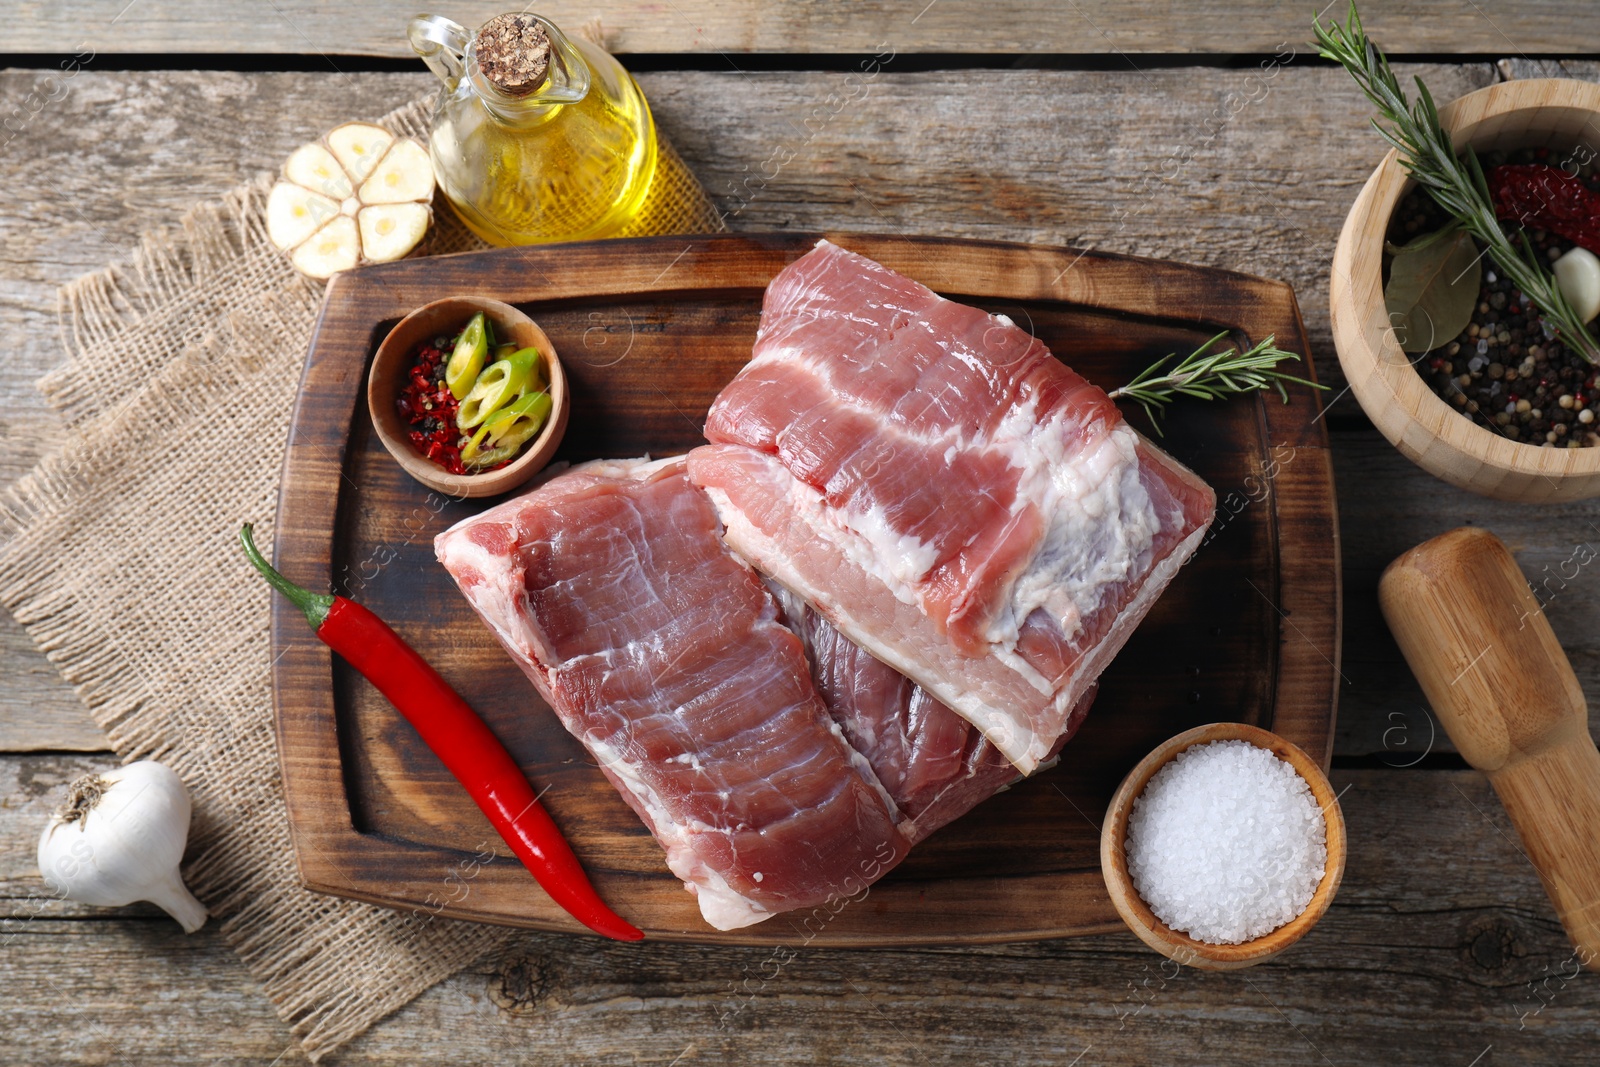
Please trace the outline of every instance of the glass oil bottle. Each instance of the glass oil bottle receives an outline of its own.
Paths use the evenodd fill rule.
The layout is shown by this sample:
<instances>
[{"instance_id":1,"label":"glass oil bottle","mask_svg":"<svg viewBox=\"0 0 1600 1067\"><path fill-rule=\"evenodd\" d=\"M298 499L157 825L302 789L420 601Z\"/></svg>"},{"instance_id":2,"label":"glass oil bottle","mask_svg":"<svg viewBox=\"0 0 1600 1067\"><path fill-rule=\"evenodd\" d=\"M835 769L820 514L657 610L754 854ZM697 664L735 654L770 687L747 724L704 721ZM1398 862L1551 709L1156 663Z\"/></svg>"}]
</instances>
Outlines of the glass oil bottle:
<instances>
[{"instance_id":1,"label":"glass oil bottle","mask_svg":"<svg viewBox=\"0 0 1600 1067\"><path fill-rule=\"evenodd\" d=\"M443 83L432 121L430 152L439 188L468 227L490 244L507 245L599 238L616 235L644 209L656 167L657 149L654 124L642 91L616 58L588 41L566 37L556 26L538 15L508 14L491 19L475 35L447 18L424 14L413 19L407 32L413 47Z\"/></svg>"}]
</instances>

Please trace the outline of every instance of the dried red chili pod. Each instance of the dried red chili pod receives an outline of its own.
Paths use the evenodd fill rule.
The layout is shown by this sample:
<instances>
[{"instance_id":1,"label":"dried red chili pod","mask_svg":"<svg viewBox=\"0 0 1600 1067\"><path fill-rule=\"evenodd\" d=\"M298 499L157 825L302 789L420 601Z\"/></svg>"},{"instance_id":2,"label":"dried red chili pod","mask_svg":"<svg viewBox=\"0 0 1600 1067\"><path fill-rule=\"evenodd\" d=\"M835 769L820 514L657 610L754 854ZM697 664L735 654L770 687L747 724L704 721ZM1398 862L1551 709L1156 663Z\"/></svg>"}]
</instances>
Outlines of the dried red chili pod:
<instances>
[{"instance_id":1,"label":"dried red chili pod","mask_svg":"<svg viewBox=\"0 0 1600 1067\"><path fill-rule=\"evenodd\" d=\"M1558 167L1545 164L1509 164L1493 168L1487 176L1497 218L1525 227L1548 230L1600 255L1600 194L1595 193L1579 178Z\"/></svg>"}]
</instances>

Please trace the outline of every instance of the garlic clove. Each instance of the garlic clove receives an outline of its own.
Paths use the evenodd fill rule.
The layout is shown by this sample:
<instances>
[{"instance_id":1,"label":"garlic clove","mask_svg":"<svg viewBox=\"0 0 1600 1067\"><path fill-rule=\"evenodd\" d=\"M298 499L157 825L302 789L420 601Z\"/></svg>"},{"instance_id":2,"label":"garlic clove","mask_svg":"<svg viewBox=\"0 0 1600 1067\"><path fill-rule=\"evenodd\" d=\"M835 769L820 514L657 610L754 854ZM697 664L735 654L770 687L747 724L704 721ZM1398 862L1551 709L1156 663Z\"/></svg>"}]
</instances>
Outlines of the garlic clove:
<instances>
[{"instance_id":1,"label":"garlic clove","mask_svg":"<svg viewBox=\"0 0 1600 1067\"><path fill-rule=\"evenodd\" d=\"M285 251L295 248L340 212L340 204L300 186L286 181L279 181L269 195L266 210L266 219L269 237L276 246Z\"/></svg>"},{"instance_id":2,"label":"garlic clove","mask_svg":"<svg viewBox=\"0 0 1600 1067\"><path fill-rule=\"evenodd\" d=\"M435 185L431 161L426 151L414 141L408 139L397 142L359 189L358 196L364 204L386 204L430 199Z\"/></svg>"},{"instance_id":3,"label":"garlic clove","mask_svg":"<svg viewBox=\"0 0 1600 1067\"><path fill-rule=\"evenodd\" d=\"M325 138L330 149L354 183L359 184L382 159L394 139L393 135L383 128L375 125L351 122L337 127L328 133Z\"/></svg>"},{"instance_id":4,"label":"garlic clove","mask_svg":"<svg viewBox=\"0 0 1600 1067\"><path fill-rule=\"evenodd\" d=\"M41 875L51 889L67 899L99 906L121 906L141 900L158 904L192 933L205 922L206 910L185 888L177 870L187 842L191 811L189 795L177 773L154 761L141 761L99 774L85 775L70 785L66 804L56 812L40 837L37 855Z\"/></svg>"},{"instance_id":5,"label":"garlic clove","mask_svg":"<svg viewBox=\"0 0 1600 1067\"><path fill-rule=\"evenodd\" d=\"M1575 247L1555 261L1553 269L1560 290L1582 323L1588 323L1600 313L1600 259L1593 253L1581 247Z\"/></svg>"},{"instance_id":6,"label":"garlic clove","mask_svg":"<svg viewBox=\"0 0 1600 1067\"><path fill-rule=\"evenodd\" d=\"M284 176L293 183L337 201L351 195L352 183L341 164L327 148L317 143L310 143L299 147L284 164Z\"/></svg>"},{"instance_id":7,"label":"garlic clove","mask_svg":"<svg viewBox=\"0 0 1600 1067\"><path fill-rule=\"evenodd\" d=\"M371 262L387 262L402 258L420 243L431 220L431 210L426 204L410 202L406 203L373 205L362 209L357 217L360 230L362 251L365 259Z\"/></svg>"},{"instance_id":8,"label":"garlic clove","mask_svg":"<svg viewBox=\"0 0 1600 1067\"><path fill-rule=\"evenodd\" d=\"M359 261L361 246L356 220L339 214L291 253L291 263L302 273L314 279L325 279L340 271L354 267Z\"/></svg>"}]
</instances>

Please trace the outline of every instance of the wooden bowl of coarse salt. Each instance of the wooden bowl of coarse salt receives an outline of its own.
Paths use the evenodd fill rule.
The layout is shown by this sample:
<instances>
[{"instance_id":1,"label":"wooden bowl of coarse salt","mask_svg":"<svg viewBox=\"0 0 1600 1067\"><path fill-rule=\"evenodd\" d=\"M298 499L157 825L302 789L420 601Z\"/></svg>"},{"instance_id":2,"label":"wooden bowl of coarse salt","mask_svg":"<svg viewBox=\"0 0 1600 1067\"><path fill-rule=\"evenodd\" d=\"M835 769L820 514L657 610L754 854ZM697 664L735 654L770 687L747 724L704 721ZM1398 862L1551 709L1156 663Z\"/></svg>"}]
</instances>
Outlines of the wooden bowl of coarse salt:
<instances>
[{"instance_id":1,"label":"wooden bowl of coarse salt","mask_svg":"<svg viewBox=\"0 0 1600 1067\"><path fill-rule=\"evenodd\" d=\"M1205 970L1229 970L1252 966L1278 954L1302 937L1326 911L1342 879L1345 862L1345 828L1337 798L1322 768L1299 748L1269 731L1241 723L1215 723L1189 730L1160 745L1131 771L1114 795L1101 831L1102 872L1112 901L1129 928L1150 947L1177 962Z\"/></svg>"},{"instance_id":2,"label":"wooden bowl of coarse salt","mask_svg":"<svg viewBox=\"0 0 1600 1067\"><path fill-rule=\"evenodd\" d=\"M1543 447L1493 432L1450 406L1433 391L1396 340L1384 297L1383 263L1385 239L1391 216L1413 185L1392 149L1367 181L1346 218L1332 261L1330 292L1333 337L1341 367L1363 411L1394 446L1417 465L1449 483L1493 498L1526 503L1566 502L1600 496L1600 447L1567 448ZM1440 118L1458 150L1470 144L1478 152L1542 147L1565 148L1589 143L1600 123L1600 85L1565 79L1528 79L1498 84L1466 95L1440 108Z\"/></svg>"}]
</instances>

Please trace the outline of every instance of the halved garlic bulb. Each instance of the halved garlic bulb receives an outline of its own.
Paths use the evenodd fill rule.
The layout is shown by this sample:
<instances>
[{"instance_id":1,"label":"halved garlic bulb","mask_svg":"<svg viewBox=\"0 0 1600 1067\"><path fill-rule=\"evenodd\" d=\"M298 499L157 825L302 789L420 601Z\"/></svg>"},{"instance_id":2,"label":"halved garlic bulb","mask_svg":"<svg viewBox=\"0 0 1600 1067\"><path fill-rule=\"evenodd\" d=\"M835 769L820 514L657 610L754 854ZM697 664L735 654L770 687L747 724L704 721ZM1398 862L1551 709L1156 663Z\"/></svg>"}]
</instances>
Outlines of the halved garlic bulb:
<instances>
[{"instance_id":1,"label":"halved garlic bulb","mask_svg":"<svg viewBox=\"0 0 1600 1067\"><path fill-rule=\"evenodd\" d=\"M268 197L266 216L268 236L302 274L319 280L363 263L386 262L402 258L419 243L430 225L434 177L427 150L410 138L398 138L381 126L351 122L332 129L320 140L299 147L285 163L282 180L275 184Z\"/></svg>"}]
</instances>

